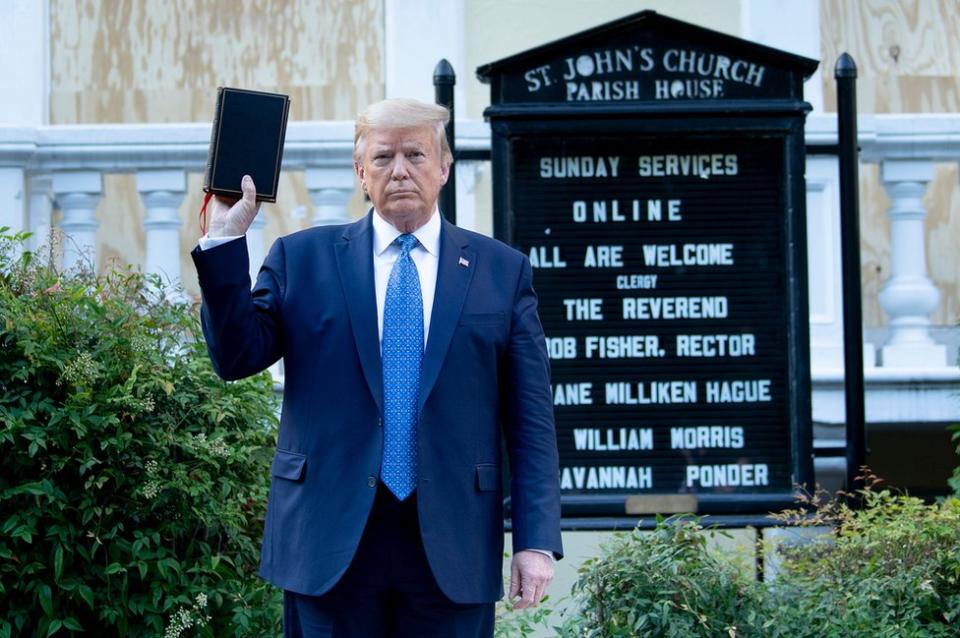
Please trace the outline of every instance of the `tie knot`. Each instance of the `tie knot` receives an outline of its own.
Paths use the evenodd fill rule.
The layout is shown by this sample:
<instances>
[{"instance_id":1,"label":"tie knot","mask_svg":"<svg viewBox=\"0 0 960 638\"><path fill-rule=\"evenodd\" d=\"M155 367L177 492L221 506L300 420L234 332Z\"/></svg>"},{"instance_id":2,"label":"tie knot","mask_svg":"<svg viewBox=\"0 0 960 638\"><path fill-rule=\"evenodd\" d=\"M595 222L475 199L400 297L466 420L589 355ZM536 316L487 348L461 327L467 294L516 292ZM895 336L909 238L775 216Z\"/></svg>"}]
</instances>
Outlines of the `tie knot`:
<instances>
[{"instance_id":1,"label":"tie knot","mask_svg":"<svg viewBox=\"0 0 960 638\"><path fill-rule=\"evenodd\" d=\"M417 239L413 234L406 233L398 236L395 241L401 248L402 253L408 253L419 244Z\"/></svg>"}]
</instances>

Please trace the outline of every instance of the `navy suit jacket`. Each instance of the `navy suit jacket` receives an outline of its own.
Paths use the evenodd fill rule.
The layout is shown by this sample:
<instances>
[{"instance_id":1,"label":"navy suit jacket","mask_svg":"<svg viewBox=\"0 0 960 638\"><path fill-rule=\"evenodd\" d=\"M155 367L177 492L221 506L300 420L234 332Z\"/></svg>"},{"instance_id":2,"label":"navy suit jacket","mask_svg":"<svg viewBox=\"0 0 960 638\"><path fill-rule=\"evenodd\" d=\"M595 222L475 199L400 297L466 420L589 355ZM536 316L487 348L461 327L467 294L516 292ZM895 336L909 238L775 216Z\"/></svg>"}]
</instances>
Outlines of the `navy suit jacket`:
<instances>
[{"instance_id":1,"label":"navy suit jacket","mask_svg":"<svg viewBox=\"0 0 960 638\"><path fill-rule=\"evenodd\" d=\"M257 373L283 357L285 369L283 406L262 547L261 575L283 589L310 595L324 594L341 578L355 553L374 499L382 452L382 376L374 282L371 214L349 225L312 228L278 239L270 249L251 293L245 238L193 254L203 295L202 324L213 366L228 381ZM443 221L435 299L422 367L417 435L419 462L417 493L420 529L428 561L441 590L453 601L463 603L491 602L502 596L501 566L503 553L502 436L510 460L514 551L538 547L561 556L558 460L548 362L529 261L513 248Z\"/></svg>"}]
</instances>

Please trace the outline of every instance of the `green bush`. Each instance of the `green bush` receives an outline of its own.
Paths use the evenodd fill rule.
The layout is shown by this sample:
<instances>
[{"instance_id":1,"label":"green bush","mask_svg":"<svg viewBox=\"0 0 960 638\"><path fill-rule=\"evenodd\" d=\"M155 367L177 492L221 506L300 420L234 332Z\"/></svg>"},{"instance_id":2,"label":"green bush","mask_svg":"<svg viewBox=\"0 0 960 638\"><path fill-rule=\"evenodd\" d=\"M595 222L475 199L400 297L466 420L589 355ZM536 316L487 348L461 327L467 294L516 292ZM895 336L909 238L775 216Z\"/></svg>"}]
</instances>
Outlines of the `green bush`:
<instances>
[{"instance_id":1,"label":"green bush","mask_svg":"<svg viewBox=\"0 0 960 638\"><path fill-rule=\"evenodd\" d=\"M268 373L227 385L214 374L200 338L196 307L160 284L159 279L119 270L99 277L83 272L62 273L30 252L17 255L21 239L0 232L0 637L65 635L82 631L94 636L275 636L279 629L279 593L256 577L268 479L268 466L275 437L275 403Z\"/></svg>"},{"instance_id":2,"label":"green bush","mask_svg":"<svg viewBox=\"0 0 960 638\"><path fill-rule=\"evenodd\" d=\"M785 551L782 569L776 582L766 589L768 616L777 618L782 630L772 635L800 638L909 638L959 636L960 616L960 500L950 499L938 504L926 504L922 500L878 488L876 478L868 476L869 486L858 493L862 505L854 510L843 499L821 504L813 513L795 517L795 523L832 525L836 533Z\"/></svg>"},{"instance_id":3,"label":"green bush","mask_svg":"<svg viewBox=\"0 0 960 638\"><path fill-rule=\"evenodd\" d=\"M565 638L670 637L753 638L937 638L960 635L960 502L955 498L934 504L879 488L875 477L868 477L868 487L857 494L861 505L854 509L843 499L810 498L801 509L781 515L784 524L830 526L833 531L809 543L779 548L781 563L775 581L766 583L750 580L725 557L706 551L706 532L695 519L659 520L655 532L618 535L603 550L601 556L585 563L572 592L578 609L557 631Z\"/></svg>"},{"instance_id":4,"label":"green bush","mask_svg":"<svg viewBox=\"0 0 960 638\"><path fill-rule=\"evenodd\" d=\"M585 561L573 590L578 612L557 630L565 638L604 638L648 636L679 638L764 635L758 630L760 601L755 584L728 560L721 559L707 549L708 533L696 519L660 519L653 533L634 532L616 535L604 548L601 557Z\"/></svg>"}]
</instances>

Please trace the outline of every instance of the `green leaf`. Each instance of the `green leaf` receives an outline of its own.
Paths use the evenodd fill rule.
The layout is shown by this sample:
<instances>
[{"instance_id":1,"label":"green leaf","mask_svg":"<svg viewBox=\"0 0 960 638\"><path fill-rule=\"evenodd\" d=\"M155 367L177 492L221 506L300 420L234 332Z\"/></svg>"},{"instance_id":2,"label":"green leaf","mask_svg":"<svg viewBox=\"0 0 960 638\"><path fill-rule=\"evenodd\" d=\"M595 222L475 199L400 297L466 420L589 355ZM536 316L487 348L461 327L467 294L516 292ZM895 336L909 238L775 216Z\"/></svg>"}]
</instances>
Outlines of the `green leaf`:
<instances>
[{"instance_id":1,"label":"green leaf","mask_svg":"<svg viewBox=\"0 0 960 638\"><path fill-rule=\"evenodd\" d=\"M110 563L105 570L105 574L110 575L125 571L124 567L118 563Z\"/></svg>"},{"instance_id":2,"label":"green leaf","mask_svg":"<svg viewBox=\"0 0 960 638\"><path fill-rule=\"evenodd\" d=\"M92 589L88 586L84 585L80 585L77 591L81 597L86 603L90 609L94 609L94 597Z\"/></svg>"},{"instance_id":3,"label":"green leaf","mask_svg":"<svg viewBox=\"0 0 960 638\"><path fill-rule=\"evenodd\" d=\"M59 581L62 575L63 567L63 547L58 543L54 552L54 577L56 581Z\"/></svg>"},{"instance_id":4,"label":"green leaf","mask_svg":"<svg viewBox=\"0 0 960 638\"><path fill-rule=\"evenodd\" d=\"M49 585L41 584L38 590L39 601L43 610L48 617L53 615L52 591Z\"/></svg>"},{"instance_id":5,"label":"green leaf","mask_svg":"<svg viewBox=\"0 0 960 638\"><path fill-rule=\"evenodd\" d=\"M51 622L48 628L46 636L49 638L51 636L61 629L63 625L63 621L56 619Z\"/></svg>"},{"instance_id":6,"label":"green leaf","mask_svg":"<svg viewBox=\"0 0 960 638\"><path fill-rule=\"evenodd\" d=\"M75 618L69 617L63 620L63 626L73 631L84 631L82 626Z\"/></svg>"}]
</instances>

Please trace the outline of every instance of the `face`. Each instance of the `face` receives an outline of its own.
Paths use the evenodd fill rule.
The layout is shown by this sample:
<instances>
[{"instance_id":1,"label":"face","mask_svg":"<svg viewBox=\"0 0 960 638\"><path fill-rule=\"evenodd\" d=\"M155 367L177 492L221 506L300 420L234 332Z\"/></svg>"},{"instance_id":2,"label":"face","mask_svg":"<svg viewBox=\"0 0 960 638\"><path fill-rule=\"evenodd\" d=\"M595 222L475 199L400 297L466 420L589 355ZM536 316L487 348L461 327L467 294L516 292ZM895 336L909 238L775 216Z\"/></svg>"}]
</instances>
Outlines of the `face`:
<instances>
[{"instance_id":1,"label":"face","mask_svg":"<svg viewBox=\"0 0 960 638\"><path fill-rule=\"evenodd\" d=\"M362 186L368 194L374 206L381 216L403 232L411 232L426 223L435 209L440 190L447 180L449 168L443 166L435 130L428 126L424 127L393 129L373 129L366 135L364 151L361 160L355 163L355 170Z\"/></svg>"}]
</instances>

